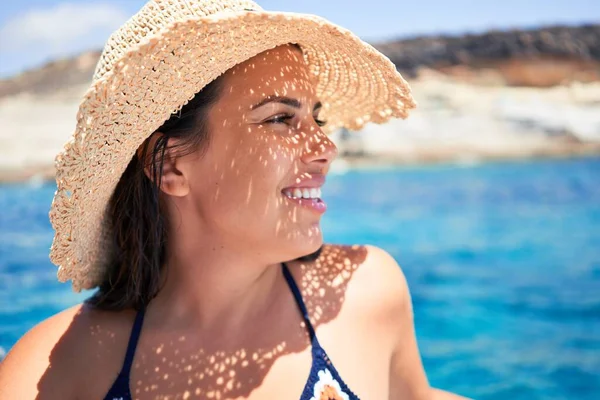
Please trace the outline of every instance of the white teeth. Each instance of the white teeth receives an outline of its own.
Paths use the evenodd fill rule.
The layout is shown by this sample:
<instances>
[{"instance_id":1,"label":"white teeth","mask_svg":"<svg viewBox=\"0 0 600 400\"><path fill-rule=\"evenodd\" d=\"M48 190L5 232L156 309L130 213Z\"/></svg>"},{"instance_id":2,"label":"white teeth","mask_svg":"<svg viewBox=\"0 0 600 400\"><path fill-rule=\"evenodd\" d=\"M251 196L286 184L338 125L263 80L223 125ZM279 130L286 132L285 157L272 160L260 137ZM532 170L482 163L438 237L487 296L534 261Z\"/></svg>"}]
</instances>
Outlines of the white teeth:
<instances>
[{"instance_id":1,"label":"white teeth","mask_svg":"<svg viewBox=\"0 0 600 400\"><path fill-rule=\"evenodd\" d=\"M316 199L321 198L321 188L295 188L293 189L285 189L283 192L284 195L291 198L295 198Z\"/></svg>"}]
</instances>

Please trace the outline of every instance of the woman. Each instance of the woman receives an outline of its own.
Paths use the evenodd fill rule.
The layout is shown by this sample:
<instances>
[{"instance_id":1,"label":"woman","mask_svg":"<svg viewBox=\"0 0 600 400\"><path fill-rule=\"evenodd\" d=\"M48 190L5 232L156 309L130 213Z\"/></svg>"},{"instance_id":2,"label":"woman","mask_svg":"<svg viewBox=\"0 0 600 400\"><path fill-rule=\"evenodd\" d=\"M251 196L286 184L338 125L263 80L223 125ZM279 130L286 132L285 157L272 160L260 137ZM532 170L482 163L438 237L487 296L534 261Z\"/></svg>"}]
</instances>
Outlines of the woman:
<instances>
[{"instance_id":1,"label":"woman","mask_svg":"<svg viewBox=\"0 0 600 400\"><path fill-rule=\"evenodd\" d=\"M357 128L367 121L383 122L392 116L403 117L414 104L407 86L388 60L348 32L317 17L264 12L252 1L159 1L150 2L108 41L92 84L80 108L76 133L57 159L57 191L50 215L56 234L51 253L62 281L72 280L75 289L99 287L91 299L46 320L27 333L9 353L0 370L0 397L24 399L156 399L160 398L261 399L438 399L456 397L429 387L416 345L409 292L403 275L393 258L377 247L324 245L319 221L326 208L320 191L337 150L322 129L343 126Z\"/></svg>"}]
</instances>

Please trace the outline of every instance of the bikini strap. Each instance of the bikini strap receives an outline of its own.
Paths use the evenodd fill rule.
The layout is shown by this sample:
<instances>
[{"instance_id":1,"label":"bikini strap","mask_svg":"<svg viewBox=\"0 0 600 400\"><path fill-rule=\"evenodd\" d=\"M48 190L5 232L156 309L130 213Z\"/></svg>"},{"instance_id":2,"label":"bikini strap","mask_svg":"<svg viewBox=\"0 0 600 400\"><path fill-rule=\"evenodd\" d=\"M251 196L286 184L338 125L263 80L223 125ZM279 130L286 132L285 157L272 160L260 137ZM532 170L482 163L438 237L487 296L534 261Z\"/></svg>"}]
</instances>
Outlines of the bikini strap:
<instances>
[{"instance_id":1,"label":"bikini strap","mask_svg":"<svg viewBox=\"0 0 600 400\"><path fill-rule=\"evenodd\" d=\"M292 292L296 302L301 312L302 312L303 318L310 336L311 342L313 344L316 338L314 329L310 321L307 309L306 307L299 289L286 264L282 262L282 270L285 278L289 287Z\"/></svg>"},{"instance_id":2,"label":"bikini strap","mask_svg":"<svg viewBox=\"0 0 600 400\"><path fill-rule=\"evenodd\" d=\"M124 376L129 377L136 349L141 332L142 327L145 313L145 308L142 307L137 313L134 322L131 332L126 353L125 359L121 370L120 375Z\"/></svg>"}]
</instances>

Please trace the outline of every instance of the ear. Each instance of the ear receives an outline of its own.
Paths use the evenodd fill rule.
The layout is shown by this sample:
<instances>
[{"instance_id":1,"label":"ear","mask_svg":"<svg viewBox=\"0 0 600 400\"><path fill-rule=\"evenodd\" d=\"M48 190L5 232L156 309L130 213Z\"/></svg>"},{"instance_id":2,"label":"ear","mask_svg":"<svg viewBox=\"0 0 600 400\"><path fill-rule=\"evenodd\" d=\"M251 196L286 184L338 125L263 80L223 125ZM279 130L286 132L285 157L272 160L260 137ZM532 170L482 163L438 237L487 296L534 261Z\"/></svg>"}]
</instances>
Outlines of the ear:
<instances>
[{"instance_id":1,"label":"ear","mask_svg":"<svg viewBox=\"0 0 600 400\"><path fill-rule=\"evenodd\" d=\"M175 154L174 143L175 139L170 139L167 144L167 147L162 156L160 149L155 158L156 165L155 166L157 174L161 174L160 177L161 185L160 190L166 194L177 197L182 197L188 194L189 190L189 185L186 177L179 168L180 158ZM137 156L144 166L144 174L151 180L155 180L150 167L152 162L154 149L158 140L165 137L162 132L155 132L152 136L139 147L137 151ZM161 165L162 160L162 175L160 170ZM147 149L144 156L144 147Z\"/></svg>"}]
</instances>

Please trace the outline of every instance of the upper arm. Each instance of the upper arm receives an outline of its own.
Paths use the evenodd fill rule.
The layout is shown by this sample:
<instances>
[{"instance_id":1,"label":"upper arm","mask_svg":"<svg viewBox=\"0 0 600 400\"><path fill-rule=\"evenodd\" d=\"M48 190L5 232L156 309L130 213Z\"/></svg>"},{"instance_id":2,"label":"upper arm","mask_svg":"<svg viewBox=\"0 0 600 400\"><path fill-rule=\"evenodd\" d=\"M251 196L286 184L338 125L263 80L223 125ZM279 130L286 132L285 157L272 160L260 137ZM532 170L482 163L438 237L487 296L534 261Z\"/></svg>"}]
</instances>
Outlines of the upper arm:
<instances>
[{"instance_id":1,"label":"upper arm","mask_svg":"<svg viewBox=\"0 0 600 400\"><path fill-rule=\"evenodd\" d=\"M0 398L26 400L67 399L73 396L70 391L71 385L65 383L74 379L63 380L63 371L61 367L53 364L50 360L57 343L63 335L75 311L73 308L56 315L44 321L33 328L18 341L0 364Z\"/></svg>"},{"instance_id":2,"label":"upper arm","mask_svg":"<svg viewBox=\"0 0 600 400\"><path fill-rule=\"evenodd\" d=\"M379 298L381 299L380 304L386 316L387 323L392 345L389 370L390 392L390 399L430 399L431 391L423 366L417 344L413 320L412 304L409 289L403 272L393 257L383 250L376 247L368 246L368 262L379 276L380 288Z\"/></svg>"}]
</instances>

